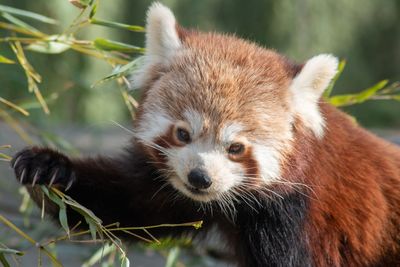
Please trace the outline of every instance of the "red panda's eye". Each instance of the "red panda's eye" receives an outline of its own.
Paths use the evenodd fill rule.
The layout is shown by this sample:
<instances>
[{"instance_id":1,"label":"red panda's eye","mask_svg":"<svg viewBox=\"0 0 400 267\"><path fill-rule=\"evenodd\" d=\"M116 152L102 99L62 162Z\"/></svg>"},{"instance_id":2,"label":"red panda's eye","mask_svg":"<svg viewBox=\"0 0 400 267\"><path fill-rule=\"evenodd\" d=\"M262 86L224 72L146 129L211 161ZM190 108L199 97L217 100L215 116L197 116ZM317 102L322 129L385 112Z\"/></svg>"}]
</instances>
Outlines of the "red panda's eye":
<instances>
[{"instance_id":1,"label":"red panda's eye","mask_svg":"<svg viewBox=\"0 0 400 267\"><path fill-rule=\"evenodd\" d=\"M177 128L177 139L182 142L187 143L191 141L190 135L188 131L182 128Z\"/></svg>"},{"instance_id":2,"label":"red panda's eye","mask_svg":"<svg viewBox=\"0 0 400 267\"><path fill-rule=\"evenodd\" d=\"M239 143L233 143L233 145L232 143L228 149L228 153L234 155L239 155L243 153L244 152L244 148L245 148L243 144Z\"/></svg>"}]
</instances>

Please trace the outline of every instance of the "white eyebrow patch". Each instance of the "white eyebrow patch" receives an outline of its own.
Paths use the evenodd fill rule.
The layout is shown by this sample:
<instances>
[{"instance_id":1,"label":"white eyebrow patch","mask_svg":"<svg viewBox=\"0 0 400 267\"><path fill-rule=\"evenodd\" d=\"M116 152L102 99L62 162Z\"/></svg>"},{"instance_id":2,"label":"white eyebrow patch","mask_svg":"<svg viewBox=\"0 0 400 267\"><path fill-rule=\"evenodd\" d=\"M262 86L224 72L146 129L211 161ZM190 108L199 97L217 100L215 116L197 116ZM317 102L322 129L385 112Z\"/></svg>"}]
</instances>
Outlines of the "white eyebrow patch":
<instances>
[{"instance_id":1,"label":"white eyebrow patch","mask_svg":"<svg viewBox=\"0 0 400 267\"><path fill-rule=\"evenodd\" d=\"M202 115L198 112L192 109L187 109L183 114L185 118L187 123L190 125L192 132L193 136L199 136L203 128L203 123L204 119Z\"/></svg>"},{"instance_id":2,"label":"white eyebrow patch","mask_svg":"<svg viewBox=\"0 0 400 267\"><path fill-rule=\"evenodd\" d=\"M228 143L234 140L241 131L243 131L244 128L242 124L240 123L235 122L231 122L222 127L220 131L220 140L224 143Z\"/></svg>"},{"instance_id":3,"label":"white eyebrow patch","mask_svg":"<svg viewBox=\"0 0 400 267\"><path fill-rule=\"evenodd\" d=\"M138 127L135 132L135 136L143 141L148 142L153 142L155 138L159 137L166 133L168 129L172 124L172 119L168 116L160 111L156 112L149 112L145 113Z\"/></svg>"}]
</instances>

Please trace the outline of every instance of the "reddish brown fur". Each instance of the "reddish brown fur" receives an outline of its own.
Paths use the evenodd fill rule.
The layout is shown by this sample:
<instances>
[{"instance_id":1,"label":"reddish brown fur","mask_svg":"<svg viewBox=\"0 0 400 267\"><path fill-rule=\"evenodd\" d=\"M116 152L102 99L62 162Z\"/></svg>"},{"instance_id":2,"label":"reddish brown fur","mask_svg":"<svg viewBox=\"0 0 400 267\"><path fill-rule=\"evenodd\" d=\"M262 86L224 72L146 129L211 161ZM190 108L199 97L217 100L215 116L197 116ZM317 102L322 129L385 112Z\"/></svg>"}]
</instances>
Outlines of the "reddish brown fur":
<instances>
[{"instance_id":1,"label":"reddish brown fur","mask_svg":"<svg viewBox=\"0 0 400 267\"><path fill-rule=\"evenodd\" d=\"M307 224L305 229L316 266L398 266L400 262L399 250L400 202L400 150L396 146L376 137L358 126L344 114L327 104L321 104L322 110L327 122L327 128L323 140L319 141L297 123L294 151L288 158L284 174L285 179L295 182L302 182L312 188Z\"/></svg>"},{"instance_id":2,"label":"reddish brown fur","mask_svg":"<svg viewBox=\"0 0 400 267\"><path fill-rule=\"evenodd\" d=\"M288 102L289 94L287 89L294 74L300 69L283 56L271 50L264 49L252 43L231 36L180 30L184 52L180 53L169 66L153 68L149 72L149 79L144 87L144 92L142 102L145 104L140 106L136 122L140 122L147 102L168 112L172 118L183 119L182 112L189 108L193 108L206 117L203 119L210 122L209 128L215 131L221 128L226 121L241 121L244 125L251 126L246 131L255 138L278 139L279 133L288 132L288 123L290 119ZM269 114L268 124L260 120L261 114ZM254 116L245 116L241 114L254 114ZM270 103L266 107L265 103Z\"/></svg>"},{"instance_id":3,"label":"reddish brown fur","mask_svg":"<svg viewBox=\"0 0 400 267\"><path fill-rule=\"evenodd\" d=\"M233 161L241 163L245 172L245 176L248 177L258 177L259 175L259 168L258 163L253 154L252 148L250 147L246 147L244 152L242 154L238 155L229 155L229 158Z\"/></svg>"}]
</instances>

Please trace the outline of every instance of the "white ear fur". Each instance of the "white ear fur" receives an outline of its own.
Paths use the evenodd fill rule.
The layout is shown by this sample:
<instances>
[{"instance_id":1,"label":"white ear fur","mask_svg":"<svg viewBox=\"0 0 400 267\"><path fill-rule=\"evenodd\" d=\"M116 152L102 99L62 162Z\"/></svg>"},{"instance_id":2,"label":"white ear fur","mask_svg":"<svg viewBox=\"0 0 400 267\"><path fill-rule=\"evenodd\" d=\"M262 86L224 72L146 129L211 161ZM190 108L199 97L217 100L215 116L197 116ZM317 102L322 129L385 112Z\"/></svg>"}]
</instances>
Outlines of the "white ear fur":
<instances>
[{"instance_id":1,"label":"white ear fur","mask_svg":"<svg viewBox=\"0 0 400 267\"><path fill-rule=\"evenodd\" d=\"M309 59L306 63L299 74L294 78L290 88L293 96L295 112L299 115L305 125L313 131L317 137L322 137L323 135L325 123L323 118L319 111L318 102L322 94L327 87L337 71L338 63L338 59L332 55L326 54L322 54Z\"/></svg>"},{"instance_id":2,"label":"white ear fur","mask_svg":"<svg viewBox=\"0 0 400 267\"><path fill-rule=\"evenodd\" d=\"M147 13L146 30L146 46L147 54L153 56L157 56L163 58L167 58L177 49L181 46L181 42L178 36L176 29L176 21L174 16L170 9L158 2L154 2L150 7Z\"/></svg>"},{"instance_id":3,"label":"white ear fur","mask_svg":"<svg viewBox=\"0 0 400 267\"><path fill-rule=\"evenodd\" d=\"M176 28L176 20L171 10L157 1L150 6L147 12L146 29L146 52L140 65L132 74L131 79L131 89L141 89L149 78L149 71L153 66L161 64L167 64L169 60L177 50L182 46Z\"/></svg>"}]
</instances>

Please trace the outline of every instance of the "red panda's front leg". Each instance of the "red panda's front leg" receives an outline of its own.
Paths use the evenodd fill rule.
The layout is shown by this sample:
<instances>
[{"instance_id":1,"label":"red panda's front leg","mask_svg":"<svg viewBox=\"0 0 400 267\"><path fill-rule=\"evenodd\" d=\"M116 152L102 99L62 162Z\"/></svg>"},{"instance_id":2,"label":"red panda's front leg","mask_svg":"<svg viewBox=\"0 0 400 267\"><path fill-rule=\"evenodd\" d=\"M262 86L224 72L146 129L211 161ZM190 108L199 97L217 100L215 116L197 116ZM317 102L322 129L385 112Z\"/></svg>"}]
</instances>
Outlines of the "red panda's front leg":
<instances>
[{"instance_id":1,"label":"red panda's front leg","mask_svg":"<svg viewBox=\"0 0 400 267\"><path fill-rule=\"evenodd\" d=\"M42 194L36 194L40 190L34 185L41 185L56 186L64 191L75 200L92 211L102 220L104 225L119 222L121 226L147 226L168 223L184 223L204 219L204 214L200 213L193 203L186 201L173 202L176 193L166 181L158 178L159 174L148 164L140 151L133 149L129 150L122 158L107 158L103 157L80 159L72 159L56 151L46 148L33 147L23 150L16 155L11 163L19 182L27 186L34 200L40 204ZM161 230L156 230L152 233L159 236L181 234L194 228L180 228ZM74 225L79 221L85 222L83 218L78 214L69 209L68 216L70 225ZM55 217L58 209L52 208L46 211Z\"/></svg>"}]
</instances>

